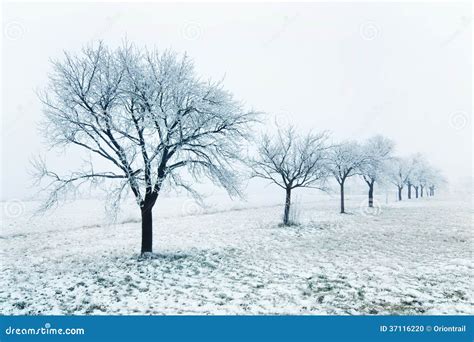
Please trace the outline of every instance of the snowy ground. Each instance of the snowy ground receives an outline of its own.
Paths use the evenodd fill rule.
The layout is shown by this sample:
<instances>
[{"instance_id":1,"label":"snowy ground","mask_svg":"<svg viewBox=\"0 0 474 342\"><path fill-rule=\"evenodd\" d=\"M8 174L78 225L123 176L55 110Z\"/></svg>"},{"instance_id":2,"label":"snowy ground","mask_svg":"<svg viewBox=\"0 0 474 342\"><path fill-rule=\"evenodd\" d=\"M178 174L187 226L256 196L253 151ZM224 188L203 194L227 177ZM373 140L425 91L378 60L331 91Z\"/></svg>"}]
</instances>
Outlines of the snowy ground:
<instances>
[{"instance_id":1,"label":"snowy ground","mask_svg":"<svg viewBox=\"0 0 474 342\"><path fill-rule=\"evenodd\" d=\"M167 215L157 213L155 218L154 247L157 254L153 259L139 259L140 225L136 219L137 209L132 208L122 216L122 224L106 225L101 218L102 203L95 201L80 201L67 205L45 217L31 217L30 213L36 204L32 202L19 204L3 203L4 218L0 235L1 266L0 289L1 314L473 314L472 271L472 215L471 198L460 200L438 198L422 199L386 204L373 211L364 211L365 198L353 196L347 203L349 214L343 215L337 213L337 198L325 197L299 205L301 225L280 228L281 206L261 206L257 208L235 207L231 210L210 210L202 212L190 203L184 205L184 210L166 210Z\"/></svg>"}]
</instances>

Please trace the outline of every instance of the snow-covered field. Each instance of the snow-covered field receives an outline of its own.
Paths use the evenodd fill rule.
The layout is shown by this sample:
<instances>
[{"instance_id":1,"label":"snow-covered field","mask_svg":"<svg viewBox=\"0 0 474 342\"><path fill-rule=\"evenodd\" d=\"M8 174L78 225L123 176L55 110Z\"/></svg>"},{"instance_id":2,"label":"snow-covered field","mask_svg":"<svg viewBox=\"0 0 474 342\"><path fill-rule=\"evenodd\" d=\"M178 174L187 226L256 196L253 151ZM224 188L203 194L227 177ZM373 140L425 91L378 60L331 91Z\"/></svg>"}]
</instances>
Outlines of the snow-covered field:
<instances>
[{"instance_id":1,"label":"snow-covered field","mask_svg":"<svg viewBox=\"0 0 474 342\"><path fill-rule=\"evenodd\" d=\"M280 228L281 206L262 205L255 208L235 207L231 210L210 210L202 212L190 202L179 210L160 210L160 201L156 208L154 238L155 258L139 259L140 237L140 224L137 219L138 209L132 207L124 211L118 225L104 224L101 202L92 200L72 202L44 217L31 217L35 202L3 203L4 215L0 237L1 263L0 292L1 314L426 314L473 314L472 271L472 216L471 197L464 200L442 197L385 204L373 211L364 211L365 197L352 196L347 203L349 214L338 214L337 197L324 197L299 205L301 225Z\"/></svg>"}]
</instances>

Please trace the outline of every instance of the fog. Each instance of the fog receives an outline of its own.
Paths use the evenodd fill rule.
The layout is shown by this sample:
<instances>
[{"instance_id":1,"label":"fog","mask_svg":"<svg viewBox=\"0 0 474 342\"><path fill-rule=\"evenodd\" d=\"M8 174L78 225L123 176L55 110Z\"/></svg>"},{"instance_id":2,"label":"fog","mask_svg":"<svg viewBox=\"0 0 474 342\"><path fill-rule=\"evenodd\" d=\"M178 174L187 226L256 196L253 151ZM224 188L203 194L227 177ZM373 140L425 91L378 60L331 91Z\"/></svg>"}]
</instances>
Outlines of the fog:
<instances>
[{"instance_id":1,"label":"fog","mask_svg":"<svg viewBox=\"0 0 474 342\"><path fill-rule=\"evenodd\" d=\"M454 184L472 179L471 48L471 12L469 4L440 3L411 4L407 3L378 4L322 3L278 4L172 4L80 3L10 4L3 5L4 34L2 56L2 168L1 199L30 198L35 193L28 170L30 157L48 152L48 159L58 172L67 170L79 160L76 151L58 154L46 149L37 127L42 118L42 108L35 91L45 87L51 59L60 58L64 51L78 51L85 45L100 39L112 46L118 46L125 39L138 45L187 52L194 61L199 74L204 78L223 79L223 84L250 108L266 112L268 125L276 118L281 123L290 122L301 127L331 131L335 140L350 139L362 140L374 134L382 134L396 141L396 154L402 156L421 151ZM262 191L257 187L247 191ZM266 130L263 124L258 130Z\"/></svg>"}]
</instances>

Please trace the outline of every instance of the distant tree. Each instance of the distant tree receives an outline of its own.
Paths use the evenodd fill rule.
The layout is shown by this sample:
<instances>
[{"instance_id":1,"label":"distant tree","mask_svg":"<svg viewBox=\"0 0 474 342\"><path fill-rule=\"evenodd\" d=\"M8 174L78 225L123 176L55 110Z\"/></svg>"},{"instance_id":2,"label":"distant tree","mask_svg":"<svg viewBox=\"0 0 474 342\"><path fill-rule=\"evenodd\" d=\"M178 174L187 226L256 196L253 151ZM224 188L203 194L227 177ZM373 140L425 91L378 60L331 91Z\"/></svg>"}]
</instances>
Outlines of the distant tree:
<instances>
[{"instance_id":1,"label":"distant tree","mask_svg":"<svg viewBox=\"0 0 474 342\"><path fill-rule=\"evenodd\" d=\"M283 218L283 225L291 225L290 219L291 193L295 188L314 188L325 190L324 184L327 177L327 172L325 165L327 158L328 145L327 144L328 134L325 132L317 134L310 132L307 134L298 134L296 129L292 126L283 128L278 127L278 132L274 135L265 134L262 138L259 144L257 157L252 160L252 164L253 176L266 179L284 189L286 193Z\"/></svg>"},{"instance_id":2,"label":"distant tree","mask_svg":"<svg viewBox=\"0 0 474 342\"><path fill-rule=\"evenodd\" d=\"M420 197L419 196L419 186L416 184L414 184L413 187L415 190L416 198Z\"/></svg>"},{"instance_id":3,"label":"distant tree","mask_svg":"<svg viewBox=\"0 0 474 342\"><path fill-rule=\"evenodd\" d=\"M420 153L416 153L406 159L407 164L410 171L408 173L406 179L407 191L407 195L408 199L412 199L412 188L414 188L416 192L416 198L418 198L418 189L417 180L418 176L417 175L419 171L423 166L425 160L424 156Z\"/></svg>"},{"instance_id":4,"label":"distant tree","mask_svg":"<svg viewBox=\"0 0 474 342\"><path fill-rule=\"evenodd\" d=\"M402 199L402 191L410 176L412 171L412 164L411 160L404 158L392 158L387 164L387 174L389 181L397 187L398 193L398 200L401 201Z\"/></svg>"},{"instance_id":5,"label":"distant tree","mask_svg":"<svg viewBox=\"0 0 474 342\"><path fill-rule=\"evenodd\" d=\"M386 163L390 160L394 147L393 141L380 135L377 135L367 140L362 147L362 152L365 157L365 162L361 164L360 173L368 186L368 206L373 208L374 188L374 184L379 181L384 176Z\"/></svg>"},{"instance_id":6,"label":"distant tree","mask_svg":"<svg viewBox=\"0 0 474 342\"><path fill-rule=\"evenodd\" d=\"M416 158L413 165L413 169L410 178L411 182L410 182L415 190L415 194L416 198L424 196L424 191L427 183L429 179L429 176L431 172L431 167L424 156L418 154L418 158Z\"/></svg>"},{"instance_id":7,"label":"distant tree","mask_svg":"<svg viewBox=\"0 0 474 342\"><path fill-rule=\"evenodd\" d=\"M424 161L424 162L421 166L417 171L416 176L420 189L420 196L422 197L426 196L430 196L429 188L432 183L432 180L435 176L435 172L432 166L426 161Z\"/></svg>"},{"instance_id":8,"label":"distant tree","mask_svg":"<svg viewBox=\"0 0 474 342\"><path fill-rule=\"evenodd\" d=\"M440 170L432 167L429 171L427 182L428 186L427 187L429 191L429 196L434 196L435 194L435 190L439 187L446 184L447 182L446 178L445 178Z\"/></svg>"},{"instance_id":9,"label":"distant tree","mask_svg":"<svg viewBox=\"0 0 474 342\"><path fill-rule=\"evenodd\" d=\"M63 59L53 62L53 70L49 79L49 87L40 95L45 111L44 135L52 147L76 146L105 161L107 166L102 170L92 163L67 175L62 176L48 169L42 159L35 162L39 180L49 181L45 188L50 194L43 208L50 208L69 191L87 182L111 181L113 193L119 200L128 190L132 192L141 211L142 223L141 253L152 252L152 210L160 192L166 184L171 187L183 187L196 195L191 183L184 181L179 170L185 169L195 183L205 177L226 189L230 195L238 194L239 190L233 162L240 161L241 144L249 137L249 129L256 117L254 112L245 110L219 83L201 81L195 73L192 61L186 56L180 56L170 51L160 52L156 51L142 52L132 45L127 45L112 51L103 44L84 48L81 54L74 55L66 53Z\"/></svg>"},{"instance_id":10,"label":"distant tree","mask_svg":"<svg viewBox=\"0 0 474 342\"><path fill-rule=\"evenodd\" d=\"M364 155L363 150L357 142L353 141L349 141L333 146L330 150L328 162L328 169L335 178L339 185L340 189L340 212L345 214L344 191L345 183L347 179L359 173L367 161L367 157Z\"/></svg>"},{"instance_id":11,"label":"distant tree","mask_svg":"<svg viewBox=\"0 0 474 342\"><path fill-rule=\"evenodd\" d=\"M407 190L407 198L410 199L411 199L412 187L413 184L412 183L411 178L409 178L406 180Z\"/></svg>"}]
</instances>

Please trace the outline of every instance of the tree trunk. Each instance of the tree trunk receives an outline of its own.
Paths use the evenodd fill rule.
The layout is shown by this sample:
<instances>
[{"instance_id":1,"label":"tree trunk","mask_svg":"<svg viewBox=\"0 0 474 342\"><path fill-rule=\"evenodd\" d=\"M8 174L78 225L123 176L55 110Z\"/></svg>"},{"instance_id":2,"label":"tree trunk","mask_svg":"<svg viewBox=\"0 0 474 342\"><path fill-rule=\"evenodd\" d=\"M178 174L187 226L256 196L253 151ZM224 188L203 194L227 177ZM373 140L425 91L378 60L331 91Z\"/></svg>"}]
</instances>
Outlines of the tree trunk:
<instances>
[{"instance_id":1,"label":"tree trunk","mask_svg":"<svg viewBox=\"0 0 474 342\"><path fill-rule=\"evenodd\" d=\"M153 234L152 207L144 206L141 208L142 228L142 232L141 253L143 254L148 252L152 253Z\"/></svg>"},{"instance_id":2,"label":"tree trunk","mask_svg":"<svg viewBox=\"0 0 474 342\"><path fill-rule=\"evenodd\" d=\"M420 196L423 197L424 196L424 192L423 194L424 190L424 188L421 184L420 187Z\"/></svg>"},{"instance_id":3,"label":"tree trunk","mask_svg":"<svg viewBox=\"0 0 474 342\"><path fill-rule=\"evenodd\" d=\"M412 186L409 182L408 187L408 197L407 195L408 199L411 199L411 188Z\"/></svg>"},{"instance_id":4,"label":"tree trunk","mask_svg":"<svg viewBox=\"0 0 474 342\"><path fill-rule=\"evenodd\" d=\"M287 188L286 191L286 195L284 211L283 224L285 225L289 225L289 219L291 200L291 188Z\"/></svg>"},{"instance_id":5,"label":"tree trunk","mask_svg":"<svg viewBox=\"0 0 474 342\"><path fill-rule=\"evenodd\" d=\"M152 247L153 243L153 227L152 210L157 199L159 193L149 191L145 196L144 201L140 204L142 223L142 236L141 253L152 253L153 249Z\"/></svg>"},{"instance_id":6,"label":"tree trunk","mask_svg":"<svg viewBox=\"0 0 474 342\"><path fill-rule=\"evenodd\" d=\"M156 201L158 197L158 192L153 192L147 188L147 192L145 198L140 204L140 208L142 216L142 254L147 253L153 253L153 216L152 211Z\"/></svg>"},{"instance_id":7,"label":"tree trunk","mask_svg":"<svg viewBox=\"0 0 474 342\"><path fill-rule=\"evenodd\" d=\"M419 187L418 186L414 186L415 192L415 197L418 198L419 196Z\"/></svg>"},{"instance_id":8,"label":"tree trunk","mask_svg":"<svg viewBox=\"0 0 474 342\"><path fill-rule=\"evenodd\" d=\"M401 201L402 201L402 189L403 189L402 187L398 187L398 200Z\"/></svg>"},{"instance_id":9,"label":"tree trunk","mask_svg":"<svg viewBox=\"0 0 474 342\"><path fill-rule=\"evenodd\" d=\"M369 207L373 207L373 193L374 187L374 183L373 181L369 183L368 200L368 205Z\"/></svg>"},{"instance_id":10,"label":"tree trunk","mask_svg":"<svg viewBox=\"0 0 474 342\"><path fill-rule=\"evenodd\" d=\"M343 180L340 184L340 213L345 213L344 200L344 182Z\"/></svg>"}]
</instances>

